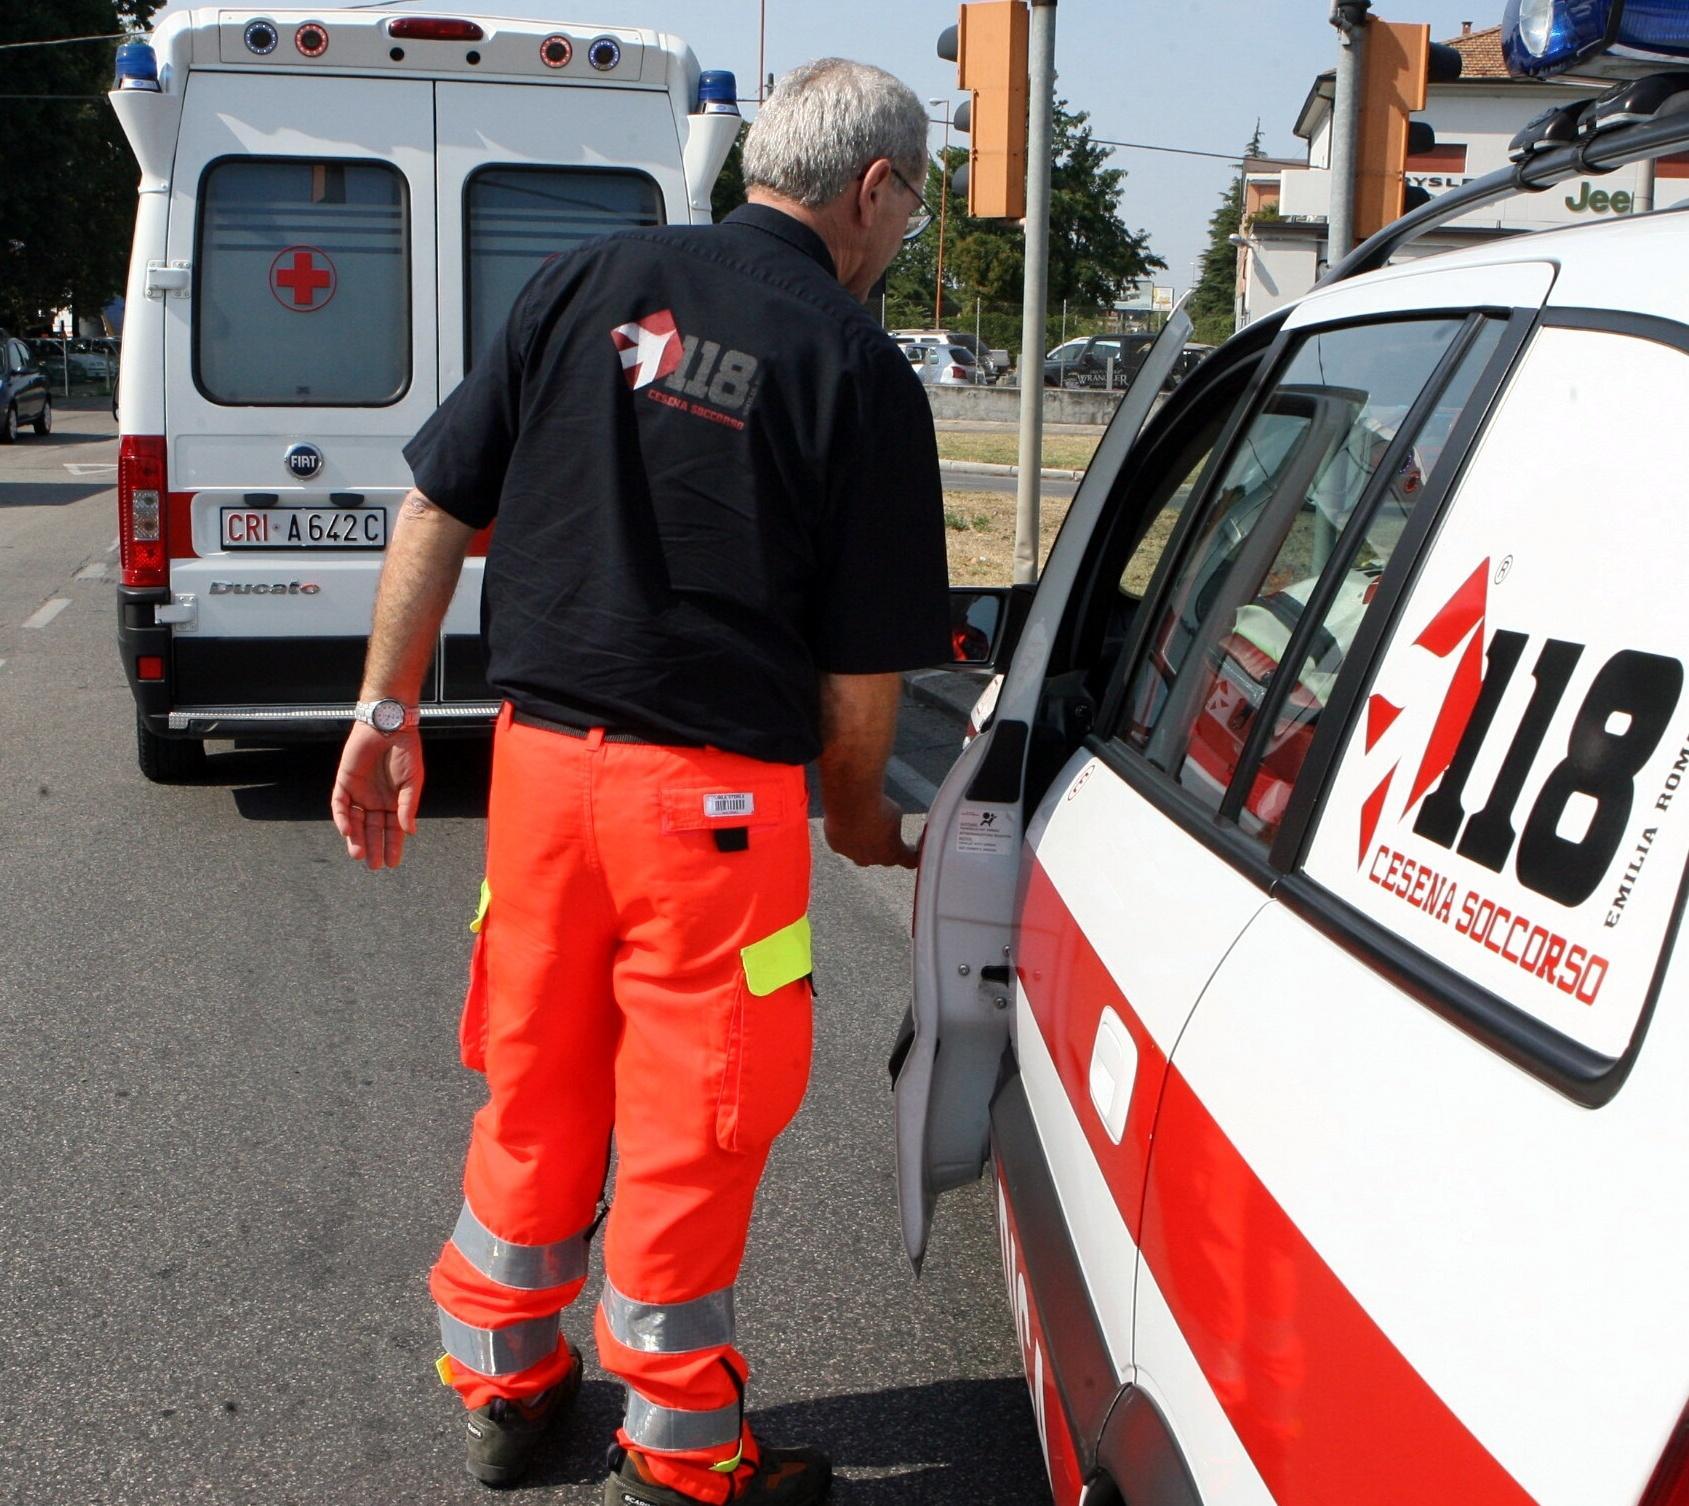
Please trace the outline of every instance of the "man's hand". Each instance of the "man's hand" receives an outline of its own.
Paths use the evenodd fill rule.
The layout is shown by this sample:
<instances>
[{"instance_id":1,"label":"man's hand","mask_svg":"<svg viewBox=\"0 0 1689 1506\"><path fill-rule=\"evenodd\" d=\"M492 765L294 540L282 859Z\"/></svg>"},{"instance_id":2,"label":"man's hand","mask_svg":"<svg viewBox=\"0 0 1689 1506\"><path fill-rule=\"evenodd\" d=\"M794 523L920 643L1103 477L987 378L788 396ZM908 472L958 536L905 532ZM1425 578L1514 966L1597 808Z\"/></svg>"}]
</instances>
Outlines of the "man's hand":
<instances>
[{"instance_id":1,"label":"man's hand","mask_svg":"<svg viewBox=\"0 0 1689 1506\"><path fill-rule=\"evenodd\" d=\"M900 674L824 675L821 682L823 748L820 763L826 841L834 851L861 866L916 866L917 850L903 841L900 810L883 792L885 770L893 743L902 685Z\"/></svg>"},{"instance_id":2,"label":"man's hand","mask_svg":"<svg viewBox=\"0 0 1689 1506\"><path fill-rule=\"evenodd\" d=\"M425 777L420 736L416 731L387 735L364 723L355 723L345 745L330 802L334 824L346 842L348 855L374 870L395 867L401 862L405 837L415 833L417 811Z\"/></svg>"},{"instance_id":3,"label":"man's hand","mask_svg":"<svg viewBox=\"0 0 1689 1506\"><path fill-rule=\"evenodd\" d=\"M414 488L404 499L381 571L360 702L390 698L414 707L474 530L439 508ZM406 835L413 835L424 778L420 736L415 731L386 735L364 722L352 723L331 796L331 814L351 856L375 870L400 864Z\"/></svg>"},{"instance_id":4,"label":"man's hand","mask_svg":"<svg viewBox=\"0 0 1689 1506\"><path fill-rule=\"evenodd\" d=\"M828 846L835 852L860 866L898 866L912 868L917 864L918 848L905 842L902 836L902 811L890 798L880 795L878 805L858 812L838 813L828 810L824 820L824 833Z\"/></svg>"}]
</instances>

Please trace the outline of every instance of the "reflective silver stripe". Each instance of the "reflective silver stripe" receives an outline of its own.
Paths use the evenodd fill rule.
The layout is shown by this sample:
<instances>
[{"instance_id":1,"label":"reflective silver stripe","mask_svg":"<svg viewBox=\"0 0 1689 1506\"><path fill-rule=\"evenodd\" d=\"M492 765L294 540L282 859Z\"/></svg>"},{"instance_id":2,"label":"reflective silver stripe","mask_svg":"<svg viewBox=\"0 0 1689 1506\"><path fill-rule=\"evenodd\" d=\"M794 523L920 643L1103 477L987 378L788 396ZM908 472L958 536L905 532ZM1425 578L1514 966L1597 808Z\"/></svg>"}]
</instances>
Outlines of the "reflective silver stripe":
<instances>
[{"instance_id":1,"label":"reflective silver stripe","mask_svg":"<svg viewBox=\"0 0 1689 1506\"><path fill-rule=\"evenodd\" d=\"M710 1411L691 1411L659 1406L630 1388L628 1392L624 1428L631 1442L639 1448L659 1452L694 1451L733 1444L740 1439L741 1415L738 1403Z\"/></svg>"},{"instance_id":2,"label":"reflective silver stripe","mask_svg":"<svg viewBox=\"0 0 1689 1506\"><path fill-rule=\"evenodd\" d=\"M656 1304L636 1302L622 1294L606 1279L600 1306L612 1336L626 1348L653 1353L676 1354L732 1344L735 1331L732 1285L682 1303Z\"/></svg>"},{"instance_id":3,"label":"reflective silver stripe","mask_svg":"<svg viewBox=\"0 0 1689 1506\"><path fill-rule=\"evenodd\" d=\"M493 1329L476 1328L462 1321L440 1308L439 1315L441 1337L446 1353L479 1374L493 1376L505 1375L529 1369L550 1357L557 1347L560 1334L560 1313Z\"/></svg>"},{"instance_id":4,"label":"reflective silver stripe","mask_svg":"<svg viewBox=\"0 0 1689 1506\"><path fill-rule=\"evenodd\" d=\"M582 1233L545 1245L524 1245L498 1238L481 1223L465 1200L450 1240L477 1271L499 1285L522 1290L541 1290L584 1279L587 1273L586 1241Z\"/></svg>"}]
</instances>

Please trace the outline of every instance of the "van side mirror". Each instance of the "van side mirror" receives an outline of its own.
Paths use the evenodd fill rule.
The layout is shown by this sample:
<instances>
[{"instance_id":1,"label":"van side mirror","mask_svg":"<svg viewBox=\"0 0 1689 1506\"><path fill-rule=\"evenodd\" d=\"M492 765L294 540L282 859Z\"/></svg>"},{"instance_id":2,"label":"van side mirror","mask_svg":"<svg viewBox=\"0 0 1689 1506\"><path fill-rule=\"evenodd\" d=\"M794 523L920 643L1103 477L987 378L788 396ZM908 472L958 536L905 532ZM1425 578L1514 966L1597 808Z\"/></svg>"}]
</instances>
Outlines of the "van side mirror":
<instances>
[{"instance_id":1,"label":"van side mirror","mask_svg":"<svg viewBox=\"0 0 1689 1506\"><path fill-rule=\"evenodd\" d=\"M949 591L951 658L937 668L1003 668L1010 661L1030 608L1035 585L1004 587L952 587Z\"/></svg>"}]
</instances>

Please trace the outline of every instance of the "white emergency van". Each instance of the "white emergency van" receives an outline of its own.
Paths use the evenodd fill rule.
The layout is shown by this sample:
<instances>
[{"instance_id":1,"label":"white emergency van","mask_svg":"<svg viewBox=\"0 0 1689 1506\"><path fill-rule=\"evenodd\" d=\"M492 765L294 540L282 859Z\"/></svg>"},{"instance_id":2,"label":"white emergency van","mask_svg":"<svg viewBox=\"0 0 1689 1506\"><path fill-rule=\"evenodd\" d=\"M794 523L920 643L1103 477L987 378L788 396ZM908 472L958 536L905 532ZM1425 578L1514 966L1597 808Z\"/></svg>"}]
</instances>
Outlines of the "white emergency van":
<instances>
[{"instance_id":1,"label":"white emergency van","mask_svg":"<svg viewBox=\"0 0 1689 1506\"><path fill-rule=\"evenodd\" d=\"M534 269L585 238L622 228L710 219L710 191L740 126L731 73L704 73L683 41L654 31L458 11L425 13L404 4L321 10L191 7L168 12L149 37L121 48L112 102L142 168L120 386L120 648L135 699L140 767L151 779L180 779L199 767L206 737L312 737L342 732L354 705L383 549L410 478L400 448L472 365ZM490 726L498 706L486 682L479 628L480 540L448 612L421 706L424 730Z\"/></svg>"},{"instance_id":2,"label":"white emergency van","mask_svg":"<svg viewBox=\"0 0 1689 1506\"><path fill-rule=\"evenodd\" d=\"M1058 1506L1683 1505L1689 1498L1689 959L1676 957L1689 853L1689 597L1683 581L1689 490L1680 452L1689 397L1689 214L1655 213L1384 267L1390 252L1416 231L1503 195L1689 148L1689 78L1673 73L1550 114L1519 134L1513 168L1434 200L1361 248L1311 295L1236 335L1148 418L1189 322L1176 315L1098 449L1031 602L1011 591L969 624L1026 616L1000 687L929 813L916 899L912 1024L894 1057L903 1235L918 1266L940 1194L993 1168L1008 1293ZM1605 8L1514 3L1545 47Z\"/></svg>"}]
</instances>

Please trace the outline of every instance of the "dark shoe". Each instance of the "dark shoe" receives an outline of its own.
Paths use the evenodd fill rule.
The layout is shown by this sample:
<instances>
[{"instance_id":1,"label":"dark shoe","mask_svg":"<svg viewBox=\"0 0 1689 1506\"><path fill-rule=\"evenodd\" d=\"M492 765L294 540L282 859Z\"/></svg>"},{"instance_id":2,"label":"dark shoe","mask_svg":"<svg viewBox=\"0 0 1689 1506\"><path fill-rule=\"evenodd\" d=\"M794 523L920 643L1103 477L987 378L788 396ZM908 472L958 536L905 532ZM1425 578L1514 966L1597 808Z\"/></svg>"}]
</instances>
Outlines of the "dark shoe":
<instances>
[{"instance_id":1,"label":"dark shoe","mask_svg":"<svg viewBox=\"0 0 1689 1506\"><path fill-rule=\"evenodd\" d=\"M806 1447L781 1448L761 1446L761 1462L755 1472L743 1478L730 1500L732 1506L813 1506L827 1498L831 1485L831 1461L817 1449ZM609 1463L612 1471L604 1487L604 1506L696 1506L699 1499L647 1479L639 1468L637 1456L619 1448L612 1449Z\"/></svg>"},{"instance_id":2,"label":"dark shoe","mask_svg":"<svg viewBox=\"0 0 1689 1506\"><path fill-rule=\"evenodd\" d=\"M545 1392L521 1400L498 1398L466 1414L467 1470L471 1476L487 1486L500 1487L515 1484L526 1475L550 1432L571 1408L578 1395L582 1379L582 1361L571 1344L572 1369Z\"/></svg>"}]
</instances>

